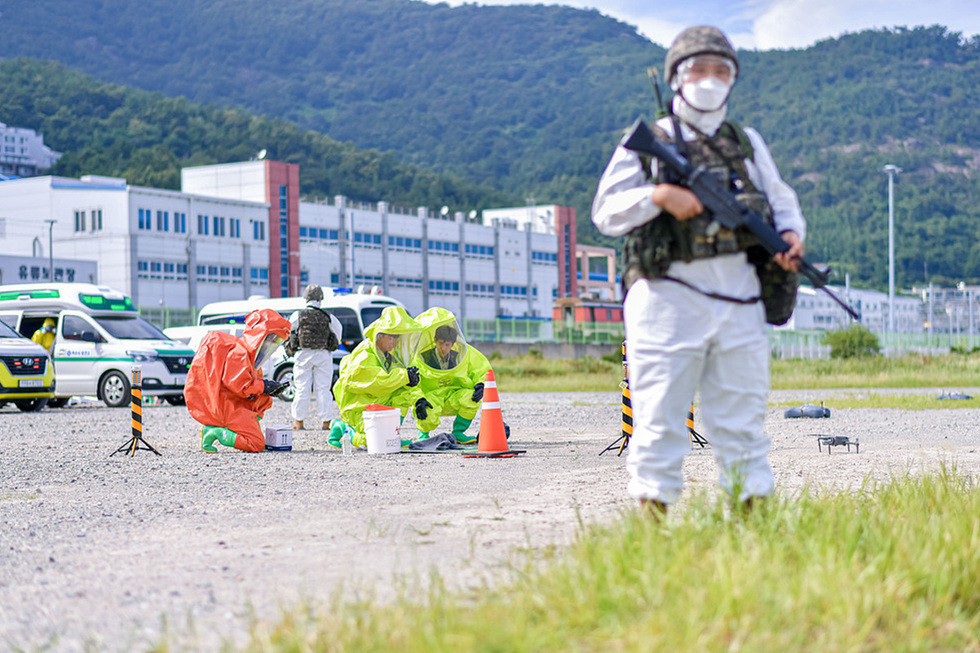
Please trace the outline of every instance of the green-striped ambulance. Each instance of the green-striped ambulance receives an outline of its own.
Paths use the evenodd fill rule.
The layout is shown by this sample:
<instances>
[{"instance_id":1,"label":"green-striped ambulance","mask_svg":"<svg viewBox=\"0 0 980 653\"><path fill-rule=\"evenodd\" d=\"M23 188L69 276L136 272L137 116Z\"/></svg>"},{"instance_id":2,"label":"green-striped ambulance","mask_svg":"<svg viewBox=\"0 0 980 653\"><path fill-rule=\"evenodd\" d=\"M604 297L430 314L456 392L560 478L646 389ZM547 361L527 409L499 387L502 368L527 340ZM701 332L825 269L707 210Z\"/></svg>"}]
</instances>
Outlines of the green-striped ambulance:
<instances>
[{"instance_id":1,"label":"green-striped ambulance","mask_svg":"<svg viewBox=\"0 0 980 653\"><path fill-rule=\"evenodd\" d=\"M143 394L147 396L161 396L174 405L183 403L183 388L194 351L171 340L156 327L139 316L129 297L108 287L78 283L37 283L0 286L0 320L26 337L31 337L47 318L54 318L57 322L53 353L55 376L55 398L48 401L48 407L64 406L72 395L96 396L111 408L129 405L131 369L133 365L141 366Z\"/></svg>"}]
</instances>

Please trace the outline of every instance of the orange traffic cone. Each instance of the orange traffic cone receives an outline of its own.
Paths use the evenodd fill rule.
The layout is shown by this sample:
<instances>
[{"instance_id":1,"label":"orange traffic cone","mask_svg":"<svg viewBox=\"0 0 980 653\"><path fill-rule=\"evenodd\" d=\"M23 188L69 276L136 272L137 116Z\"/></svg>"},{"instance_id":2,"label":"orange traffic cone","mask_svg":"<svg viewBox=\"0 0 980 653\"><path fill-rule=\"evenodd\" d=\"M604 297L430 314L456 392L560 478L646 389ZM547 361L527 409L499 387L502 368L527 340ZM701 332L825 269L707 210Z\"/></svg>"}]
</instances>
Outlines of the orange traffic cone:
<instances>
[{"instance_id":1,"label":"orange traffic cone","mask_svg":"<svg viewBox=\"0 0 980 653\"><path fill-rule=\"evenodd\" d=\"M481 418L477 451L464 453L462 457L510 458L525 452L524 450L509 450L500 405L493 369L491 369L487 371L484 383L484 394L481 409Z\"/></svg>"}]
</instances>

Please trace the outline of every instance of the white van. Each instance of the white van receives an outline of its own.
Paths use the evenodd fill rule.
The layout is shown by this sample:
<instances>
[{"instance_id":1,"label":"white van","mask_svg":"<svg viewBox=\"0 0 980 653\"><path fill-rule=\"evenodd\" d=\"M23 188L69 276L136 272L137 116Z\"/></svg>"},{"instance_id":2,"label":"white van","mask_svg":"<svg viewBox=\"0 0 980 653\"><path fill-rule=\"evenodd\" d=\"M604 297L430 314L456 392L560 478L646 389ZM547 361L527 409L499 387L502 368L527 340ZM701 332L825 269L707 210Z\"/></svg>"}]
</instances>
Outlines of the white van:
<instances>
[{"instance_id":1,"label":"white van","mask_svg":"<svg viewBox=\"0 0 980 653\"><path fill-rule=\"evenodd\" d=\"M110 288L82 283L41 283L0 286L0 320L28 338L41 326L46 318L54 318L57 323L53 354L55 374L55 398L48 401L48 407L64 406L72 395L95 395L111 408L130 404L131 366L141 365L143 396L163 396L171 405L183 404L183 388L194 351L171 340L156 327L140 317L129 297Z\"/></svg>"},{"instance_id":2,"label":"white van","mask_svg":"<svg viewBox=\"0 0 980 653\"><path fill-rule=\"evenodd\" d=\"M320 306L337 317L342 325L341 347L334 354L334 381L336 381L339 360L361 342L365 328L380 316L383 310L391 305L405 308L403 303L389 296L378 294L376 290L352 292L346 289L323 287L324 297ZM176 339L199 342L203 332L218 327L243 324L248 313L259 309L270 308L289 319L294 312L306 307L306 301L300 297L278 298L267 298L263 296L253 296L246 300L223 301L206 304L198 314L198 334L182 326L165 330L168 335ZM281 346L271 361L266 374L281 383L292 379L293 359L285 356ZM287 401L292 401L292 385L279 397Z\"/></svg>"}]
</instances>

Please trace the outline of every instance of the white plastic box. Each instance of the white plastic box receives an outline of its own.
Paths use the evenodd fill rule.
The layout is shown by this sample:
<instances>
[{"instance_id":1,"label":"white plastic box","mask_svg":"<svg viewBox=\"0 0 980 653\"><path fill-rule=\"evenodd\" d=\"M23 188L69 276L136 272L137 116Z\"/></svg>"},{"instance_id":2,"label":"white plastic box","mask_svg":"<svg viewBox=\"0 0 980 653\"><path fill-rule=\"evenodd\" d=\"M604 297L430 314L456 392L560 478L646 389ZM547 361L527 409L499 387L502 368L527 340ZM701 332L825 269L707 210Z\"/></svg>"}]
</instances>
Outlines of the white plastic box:
<instances>
[{"instance_id":1,"label":"white plastic box","mask_svg":"<svg viewBox=\"0 0 980 653\"><path fill-rule=\"evenodd\" d=\"M265 449L275 451L288 451L292 449L292 428L288 425L283 424L281 425L276 425L265 428Z\"/></svg>"}]
</instances>

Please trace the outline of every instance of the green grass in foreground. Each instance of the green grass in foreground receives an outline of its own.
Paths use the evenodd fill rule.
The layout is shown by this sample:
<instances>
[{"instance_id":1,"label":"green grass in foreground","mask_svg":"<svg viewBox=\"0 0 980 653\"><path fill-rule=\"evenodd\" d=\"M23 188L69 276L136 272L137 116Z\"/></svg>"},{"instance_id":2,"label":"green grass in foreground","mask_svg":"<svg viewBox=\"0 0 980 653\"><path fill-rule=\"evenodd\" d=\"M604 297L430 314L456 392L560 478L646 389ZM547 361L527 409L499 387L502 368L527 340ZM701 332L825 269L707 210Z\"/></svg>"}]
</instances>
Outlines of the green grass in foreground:
<instances>
[{"instance_id":1,"label":"green grass in foreground","mask_svg":"<svg viewBox=\"0 0 980 653\"><path fill-rule=\"evenodd\" d=\"M818 651L980 651L980 488L948 468L919 478L905 477L876 487L868 483L860 491L774 498L746 517L734 516L716 500L697 495L663 525L631 511L610 528L587 527L568 551L546 560L527 559L496 587L458 596L436 585L423 604L404 600L378 606L369 601L314 613L307 608L291 612L270 630L256 625L247 651L608 651L748 651L788 653Z\"/></svg>"}]
</instances>

